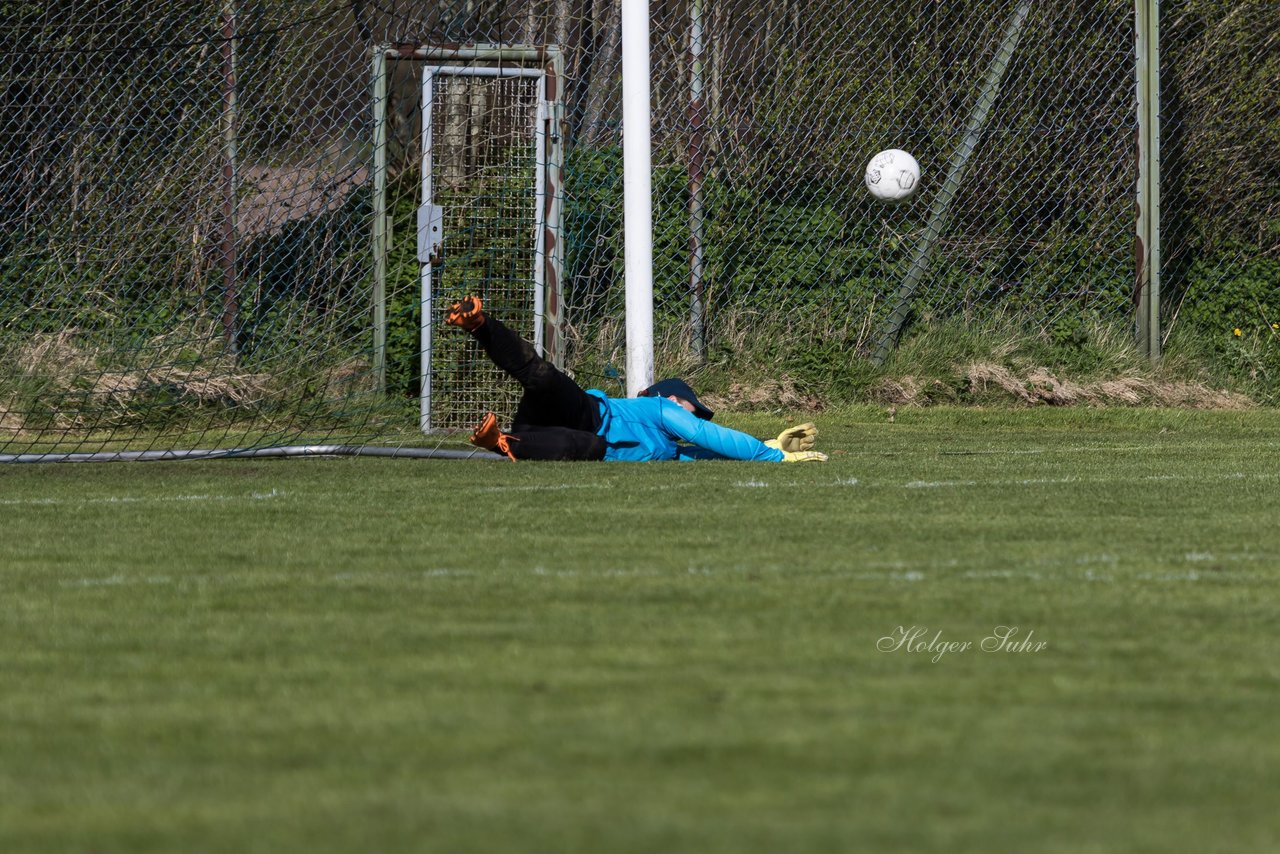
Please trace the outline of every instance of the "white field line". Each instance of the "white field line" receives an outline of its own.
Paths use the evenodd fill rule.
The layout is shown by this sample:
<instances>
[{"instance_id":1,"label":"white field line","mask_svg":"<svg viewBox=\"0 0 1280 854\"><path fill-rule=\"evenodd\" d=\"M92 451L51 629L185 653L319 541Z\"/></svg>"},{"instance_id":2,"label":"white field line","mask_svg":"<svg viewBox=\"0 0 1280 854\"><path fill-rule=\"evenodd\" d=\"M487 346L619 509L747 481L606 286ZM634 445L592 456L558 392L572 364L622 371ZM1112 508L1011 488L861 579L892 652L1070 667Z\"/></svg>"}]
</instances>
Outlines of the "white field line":
<instances>
[{"instance_id":1,"label":"white field line","mask_svg":"<svg viewBox=\"0 0 1280 854\"><path fill-rule=\"evenodd\" d=\"M1104 451L1119 452L1142 451L1150 451L1152 447L1141 445L1080 445L1078 446L1067 446L1049 449L1043 448L1017 449L1013 448L1003 449L973 449L937 450L940 456L1000 456L1037 455L1059 453L1074 453Z\"/></svg>"},{"instance_id":2,"label":"white field line","mask_svg":"<svg viewBox=\"0 0 1280 854\"><path fill-rule=\"evenodd\" d=\"M369 571L335 573L329 576L329 580L341 582L373 582L391 580L412 580L417 577L426 578L461 577L468 577L476 575L476 571L454 568L433 568L416 574Z\"/></svg>"},{"instance_id":3,"label":"white field line","mask_svg":"<svg viewBox=\"0 0 1280 854\"><path fill-rule=\"evenodd\" d=\"M792 480L768 480L752 479L734 482L728 485L734 488L794 487L802 489L862 486L872 488L896 488L909 489L1099 484L1160 482L1192 480L1197 482L1243 480L1268 480L1280 478L1280 472L1231 472L1213 475L1169 474L1145 475L1134 477L1113 476L1101 477L1079 477L1075 476L992 479L939 480L935 481L915 480L899 483L878 483L861 480L855 477L838 478L830 481L807 482ZM695 483L684 481L662 484L622 484L611 480L594 483L471 487L476 491L488 492L581 489L608 489L623 488L628 492L664 491L695 487L700 489L715 488L715 484Z\"/></svg>"},{"instance_id":4,"label":"white field line","mask_svg":"<svg viewBox=\"0 0 1280 854\"><path fill-rule=\"evenodd\" d=\"M1189 552L1182 555L1164 558L1170 569L1126 574L1121 571L1123 560L1112 553L1084 554L1072 558L1029 561L1017 568L995 569L972 566L974 562L955 559L922 562L890 561L861 563L869 571L839 574L858 580L924 581L929 580L989 580L994 579L1060 582L1162 581L1167 582L1274 580L1274 575L1219 568L1204 569L1204 565L1280 563L1280 558L1270 553L1244 552L1211 553L1207 552ZM1179 567L1187 564L1196 564L1185 568Z\"/></svg>"},{"instance_id":5,"label":"white field line","mask_svg":"<svg viewBox=\"0 0 1280 854\"><path fill-rule=\"evenodd\" d=\"M1152 445L1116 445L1100 444L1098 445L1082 445L1047 448L941 448L935 447L930 451L944 457L985 456L1017 456L1068 453L1151 451ZM866 449L868 450L844 450L850 456L888 456L900 455L905 452L899 451Z\"/></svg>"},{"instance_id":6,"label":"white field line","mask_svg":"<svg viewBox=\"0 0 1280 854\"><path fill-rule=\"evenodd\" d=\"M1129 444L1125 445L1111 444L1078 445L1047 448L956 448L952 449L938 448L934 451L941 456L1005 456L1103 452L1151 452L1154 446L1150 444ZM1233 449L1233 444L1226 442L1197 443L1197 447L1209 449ZM885 451L848 451L855 455L881 455ZM1268 442L1262 446L1272 448L1280 447L1280 443Z\"/></svg>"},{"instance_id":7,"label":"white field line","mask_svg":"<svg viewBox=\"0 0 1280 854\"><path fill-rule=\"evenodd\" d=\"M165 585L174 583L174 579L167 576L158 576L142 578L130 578L119 574L101 578L84 578L59 581L62 587L89 587L135 585L141 584L152 585Z\"/></svg>"},{"instance_id":8,"label":"white field line","mask_svg":"<svg viewBox=\"0 0 1280 854\"><path fill-rule=\"evenodd\" d=\"M435 568L417 572L372 571L321 573L304 571L285 575L273 574L270 579L275 583L285 580L311 584L336 582L341 585L378 584L400 587L418 582L431 582L438 579L475 577L482 574L474 570L451 568ZM230 575L155 576L137 577L116 573L108 576L60 579L58 583L63 588L87 588L150 585L205 586L216 585L226 587L260 585L264 578ZM516 573L525 572L539 578L604 578L678 576L679 570L666 571L618 568L595 570L554 569L543 566L535 566L526 570L511 570ZM719 572L704 568L690 567L687 574L728 575L738 574L736 570Z\"/></svg>"},{"instance_id":9,"label":"white field line","mask_svg":"<svg viewBox=\"0 0 1280 854\"><path fill-rule=\"evenodd\" d=\"M45 498L19 499L0 499L0 506L73 506L186 502L219 502L260 501L283 497L287 494L273 488L270 492L231 496L202 494L196 495L156 496L105 496L93 498L67 499Z\"/></svg>"},{"instance_id":10,"label":"white field line","mask_svg":"<svg viewBox=\"0 0 1280 854\"><path fill-rule=\"evenodd\" d=\"M505 485L464 487L469 491L486 493L495 492L531 492L558 491L578 489L590 489L609 488L613 484L601 483L583 483L577 484L559 483L553 484Z\"/></svg>"},{"instance_id":11,"label":"white field line","mask_svg":"<svg viewBox=\"0 0 1280 854\"><path fill-rule=\"evenodd\" d=\"M1073 477L982 480L928 481L913 481L903 484L902 488L913 489L938 488L1030 486L1045 485L1143 483L1193 480L1197 482L1243 480L1266 480L1280 478L1280 472L1233 472L1214 475L1168 474L1133 477L1114 476L1091 478Z\"/></svg>"},{"instance_id":12,"label":"white field line","mask_svg":"<svg viewBox=\"0 0 1280 854\"><path fill-rule=\"evenodd\" d=\"M872 489L952 489L998 487L1017 487L1160 482L1189 480L1199 482L1234 480L1271 480L1280 478L1280 472L1235 472L1208 476L1173 474L1132 477L1113 476L1092 478L1074 476L1021 478L1014 479L914 480L900 483L867 481L854 477L840 477L832 480L811 482L752 478L723 484L682 479L664 483L639 483L613 477L585 483L505 484L473 484L456 487L458 492L491 494L512 493L540 493L607 490L628 493L659 493L684 490L799 488L808 490L858 487ZM311 499L342 499L344 495L328 493L307 493Z\"/></svg>"},{"instance_id":13,"label":"white field line","mask_svg":"<svg viewBox=\"0 0 1280 854\"><path fill-rule=\"evenodd\" d=\"M1016 480L1002 480L986 481L974 480L952 481L913 481L903 484L903 488L913 489L960 487L978 486L1051 485L1094 482L1115 482L1116 478L1107 478L1100 481L1094 481L1073 477L1061 478L1032 478Z\"/></svg>"},{"instance_id":14,"label":"white field line","mask_svg":"<svg viewBox=\"0 0 1280 854\"><path fill-rule=\"evenodd\" d=\"M692 488L704 489L714 485L685 481L662 484L637 484L623 480L609 479L583 483L564 483L493 485L469 485L456 487L459 491L487 493L526 492L549 492L575 490L617 490L625 492L654 491L658 492Z\"/></svg>"},{"instance_id":15,"label":"white field line","mask_svg":"<svg viewBox=\"0 0 1280 854\"><path fill-rule=\"evenodd\" d=\"M853 477L821 482L747 480L730 484L736 488L792 487L805 489L862 486L870 488L937 489L1058 485L1135 483L1192 480L1199 482L1238 480L1263 480L1280 478L1280 472L1233 472L1207 476L1175 474L1145 475L1138 477L1114 476L1091 478L1073 476L982 480L978 479L926 481L914 480L902 483L879 483L863 481ZM691 485L686 483L665 485L642 485L635 487L634 491L659 491Z\"/></svg>"},{"instance_id":16,"label":"white field line","mask_svg":"<svg viewBox=\"0 0 1280 854\"><path fill-rule=\"evenodd\" d=\"M1136 477L1111 476L1103 477L1038 477L1005 479L915 480L900 483L867 481L854 477L839 477L832 480L811 482L752 478L724 484L685 480L644 484L614 477L583 483L501 484L473 484L456 487L459 492L494 494L616 490L628 493L663 492L692 489L836 488L942 489L1090 484L1110 484L1184 481L1272 480L1280 478L1279 472L1233 472L1206 476L1183 474L1144 475ZM228 501L280 497L286 494L272 489L272 493L247 496L178 496L163 498L107 498L66 501L55 499L0 499L0 505L21 505L99 503L121 503L155 501ZM346 497L335 493L307 493L307 497L317 499Z\"/></svg>"},{"instance_id":17,"label":"white field line","mask_svg":"<svg viewBox=\"0 0 1280 854\"><path fill-rule=\"evenodd\" d=\"M856 568L794 573L802 577L837 577L851 581L925 583L994 581L1057 584L1105 584L1117 582L1198 583L1274 581L1274 574L1244 569L1247 565L1280 564L1280 558L1272 554L1245 552L1220 553L1190 552L1164 559L1168 569L1124 573L1121 558L1109 553L1085 554L1058 560L1031 561L1020 567L992 569L967 560L857 562ZM635 568L563 569L537 565L525 568L498 569L498 573L548 579L580 578L588 581L621 578L678 578L683 576L739 578L749 571L786 577L794 572L786 568L738 566L717 568L698 565L666 570ZM378 585L399 589L418 584L431 584L450 579L490 579L493 574L466 569L444 567L404 573L388 571L328 572L305 571L272 575L273 582L290 581L301 584ZM262 584L263 578L238 575L151 576L133 577L116 573L108 576L61 579L58 585L67 589L149 585L200 586L248 586Z\"/></svg>"}]
</instances>

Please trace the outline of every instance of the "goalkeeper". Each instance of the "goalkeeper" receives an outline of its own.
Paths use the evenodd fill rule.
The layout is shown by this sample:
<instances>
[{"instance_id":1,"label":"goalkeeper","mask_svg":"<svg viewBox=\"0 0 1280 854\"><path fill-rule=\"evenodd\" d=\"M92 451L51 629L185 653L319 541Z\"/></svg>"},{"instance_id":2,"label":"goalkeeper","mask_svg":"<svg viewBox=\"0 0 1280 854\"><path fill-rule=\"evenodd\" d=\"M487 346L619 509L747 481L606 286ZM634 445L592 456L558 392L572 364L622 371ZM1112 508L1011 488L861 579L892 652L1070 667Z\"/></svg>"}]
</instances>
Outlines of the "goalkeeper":
<instances>
[{"instance_id":1,"label":"goalkeeper","mask_svg":"<svg viewBox=\"0 0 1280 854\"><path fill-rule=\"evenodd\" d=\"M648 387L637 399L614 399L595 389L584 391L571 379L535 353L534 348L498 320L483 313L481 300L473 295L451 306L445 322L468 331L497 365L519 382L524 390L509 433L499 429L494 413L488 413L471 437L471 443L518 460L590 460L635 461L721 459L779 462L827 461L826 455L813 450L817 429L812 423L793 427L769 442L710 423L714 413L699 401L693 390L681 379L667 379Z\"/></svg>"}]
</instances>

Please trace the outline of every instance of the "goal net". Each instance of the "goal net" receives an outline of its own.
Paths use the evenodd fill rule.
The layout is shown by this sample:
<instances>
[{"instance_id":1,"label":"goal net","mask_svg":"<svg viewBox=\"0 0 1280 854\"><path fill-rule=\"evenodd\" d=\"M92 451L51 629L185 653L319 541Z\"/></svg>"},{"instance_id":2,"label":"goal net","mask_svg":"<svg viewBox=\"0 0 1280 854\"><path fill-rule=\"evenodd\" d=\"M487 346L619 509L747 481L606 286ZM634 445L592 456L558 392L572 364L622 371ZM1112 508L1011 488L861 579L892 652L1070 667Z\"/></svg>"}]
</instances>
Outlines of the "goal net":
<instances>
[{"instance_id":1,"label":"goal net","mask_svg":"<svg viewBox=\"0 0 1280 854\"><path fill-rule=\"evenodd\" d=\"M292 138L286 97L247 81L240 21L226 17L219 41L111 56L102 68L72 59L65 87L37 94L12 70L0 120L6 150L21 155L5 163L4 263L0 270L0 452L7 461L211 449L240 449L375 442L431 446L454 442L490 408L509 418L517 394L465 333L442 326L449 303L472 292L559 362L560 154L558 54L551 48L373 48L373 90L351 99L352 135L335 134L320 150L309 140ZM420 85L395 85L395 76L412 76ZM248 66L268 75L258 55Z\"/></svg>"}]
</instances>

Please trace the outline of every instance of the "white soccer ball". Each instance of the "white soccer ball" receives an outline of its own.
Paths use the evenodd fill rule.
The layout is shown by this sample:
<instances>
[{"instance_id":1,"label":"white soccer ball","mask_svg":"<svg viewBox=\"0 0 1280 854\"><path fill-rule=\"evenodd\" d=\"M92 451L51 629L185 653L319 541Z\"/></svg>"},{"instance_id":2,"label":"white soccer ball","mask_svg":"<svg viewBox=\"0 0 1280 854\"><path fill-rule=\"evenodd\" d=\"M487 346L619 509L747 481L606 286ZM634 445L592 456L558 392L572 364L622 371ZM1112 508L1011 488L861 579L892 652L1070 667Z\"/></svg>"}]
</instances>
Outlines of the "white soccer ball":
<instances>
[{"instance_id":1,"label":"white soccer ball","mask_svg":"<svg viewBox=\"0 0 1280 854\"><path fill-rule=\"evenodd\" d=\"M865 183L869 192L878 200L891 203L902 202L915 194L919 186L921 174L919 164L911 154L899 149L890 149L877 153L868 163L865 174Z\"/></svg>"}]
</instances>

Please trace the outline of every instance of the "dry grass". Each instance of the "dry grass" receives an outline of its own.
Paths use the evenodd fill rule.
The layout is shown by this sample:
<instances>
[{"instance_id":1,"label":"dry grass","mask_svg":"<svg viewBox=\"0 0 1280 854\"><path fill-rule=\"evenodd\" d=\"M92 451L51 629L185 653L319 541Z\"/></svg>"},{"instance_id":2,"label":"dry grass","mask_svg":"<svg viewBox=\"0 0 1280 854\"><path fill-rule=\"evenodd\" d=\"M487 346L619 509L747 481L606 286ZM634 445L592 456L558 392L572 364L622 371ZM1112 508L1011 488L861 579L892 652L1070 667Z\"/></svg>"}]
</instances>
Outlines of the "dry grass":
<instances>
[{"instance_id":1,"label":"dry grass","mask_svg":"<svg viewBox=\"0 0 1280 854\"><path fill-rule=\"evenodd\" d=\"M347 361L333 368L326 377L325 396L329 399L339 399L376 391L376 385L371 364L367 358L363 357Z\"/></svg>"},{"instance_id":2,"label":"dry grass","mask_svg":"<svg viewBox=\"0 0 1280 854\"><path fill-rule=\"evenodd\" d=\"M868 395L873 402L883 403L893 405L911 405L920 399L922 387L918 379L913 376L904 376L896 379L885 377L868 390Z\"/></svg>"},{"instance_id":3,"label":"dry grass","mask_svg":"<svg viewBox=\"0 0 1280 854\"><path fill-rule=\"evenodd\" d=\"M11 403L0 399L0 437L14 438L22 435L25 429L25 420L21 414L13 408Z\"/></svg>"},{"instance_id":4,"label":"dry grass","mask_svg":"<svg viewBox=\"0 0 1280 854\"><path fill-rule=\"evenodd\" d=\"M711 393L702 396L712 409L741 410L785 410L820 411L826 407L826 403L820 396L803 392L797 389L795 381L789 377L784 376L776 380L769 380L759 383L733 382L727 391L719 394Z\"/></svg>"},{"instance_id":5,"label":"dry grass","mask_svg":"<svg viewBox=\"0 0 1280 854\"><path fill-rule=\"evenodd\" d=\"M1026 341L1013 333L985 335L981 354L963 353L963 346L938 358L936 339L928 343L935 348L906 358L917 372L875 377L855 397L889 406L965 405L1003 402L1018 406L1141 406L1195 409L1240 410L1257 406L1248 396L1197 381L1173 365L1163 377L1160 370L1146 371L1132 358L1132 347L1125 332L1100 325L1089 330L1091 343L1102 357L1083 378L1069 369L1047 367L1021 353ZM712 372L713 389L702 395L711 407L729 410L784 410L819 411L831 405L826 395L811 390L822 385L791 374L748 380ZM707 369L693 356L683 327L665 327L656 349L664 358L656 373L689 377L700 388L698 380L708 378ZM717 330L717 342L735 352L752 352L752 337L760 335L759 318L744 312L720 318L725 327ZM621 363L625 338L620 322L600 324L605 333L589 344L609 343L608 363ZM750 370L758 377L765 369Z\"/></svg>"},{"instance_id":6,"label":"dry grass","mask_svg":"<svg viewBox=\"0 0 1280 854\"><path fill-rule=\"evenodd\" d=\"M956 401L1003 398L1020 405L1154 406L1195 409L1238 410L1253 408L1256 404L1247 396L1223 389L1215 389L1203 383L1180 380L1164 380L1133 375L1090 381L1077 381L1057 375L1045 367L1034 367L1020 374L1001 364L989 362L974 362L957 369L958 385L966 386L967 394L936 394L937 389L949 390L953 387L937 380L930 385L922 384L916 377L885 378L869 391L871 398L879 402L896 405L926 405L942 398Z\"/></svg>"},{"instance_id":7,"label":"dry grass","mask_svg":"<svg viewBox=\"0 0 1280 854\"><path fill-rule=\"evenodd\" d=\"M54 334L34 334L26 345L18 349L16 356L16 365L19 372L27 376L37 376L51 380L60 387L71 388L78 378L96 370L96 354L74 343L79 330L68 328Z\"/></svg>"},{"instance_id":8,"label":"dry grass","mask_svg":"<svg viewBox=\"0 0 1280 854\"><path fill-rule=\"evenodd\" d=\"M1026 381L1014 375L1007 367L993 363L976 363L969 366L964 372L968 376L970 390L974 393L984 392L993 387L1023 403L1035 403L1035 396L1027 389Z\"/></svg>"},{"instance_id":9,"label":"dry grass","mask_svg":"<svg viewBox=\"0 0 1280 854\"><path fill-rule=\"evenodd\" d=\"M118 420L144 420L161 392L165 401L188 401L196 405L218 404L244 406L262 399L268 392L268 376L237 371L232 360L211 343L216 337L190 331L162 336L147 343L148 367L104 368L99 350L78 339L78 330L67 329L54 334L35 335L13 356L19 379L39 380L58 394L67 407L47 414L55 425L66 430L102 423L103 412ZM6 406L5 424L17 423ZM197 364L191 365L194 344Z\"/></svg>"},{"instance_id":10,"label":"dry grass","mask_svg":"<svg viewBox=\"0 0 1280 854\"><path fill-rule=\"evenodd\" d=\"M247 374L221 374L204 368L184 369L173 367L120 372L110 371L102 372L93 383L91 392L94 397L107 400L123 409L140 396L159 387L169 388L179 395L202 404L209 403L249 404L261 398L267 388L265 378L259 375Z\"/></svg>"}]
</instances>

